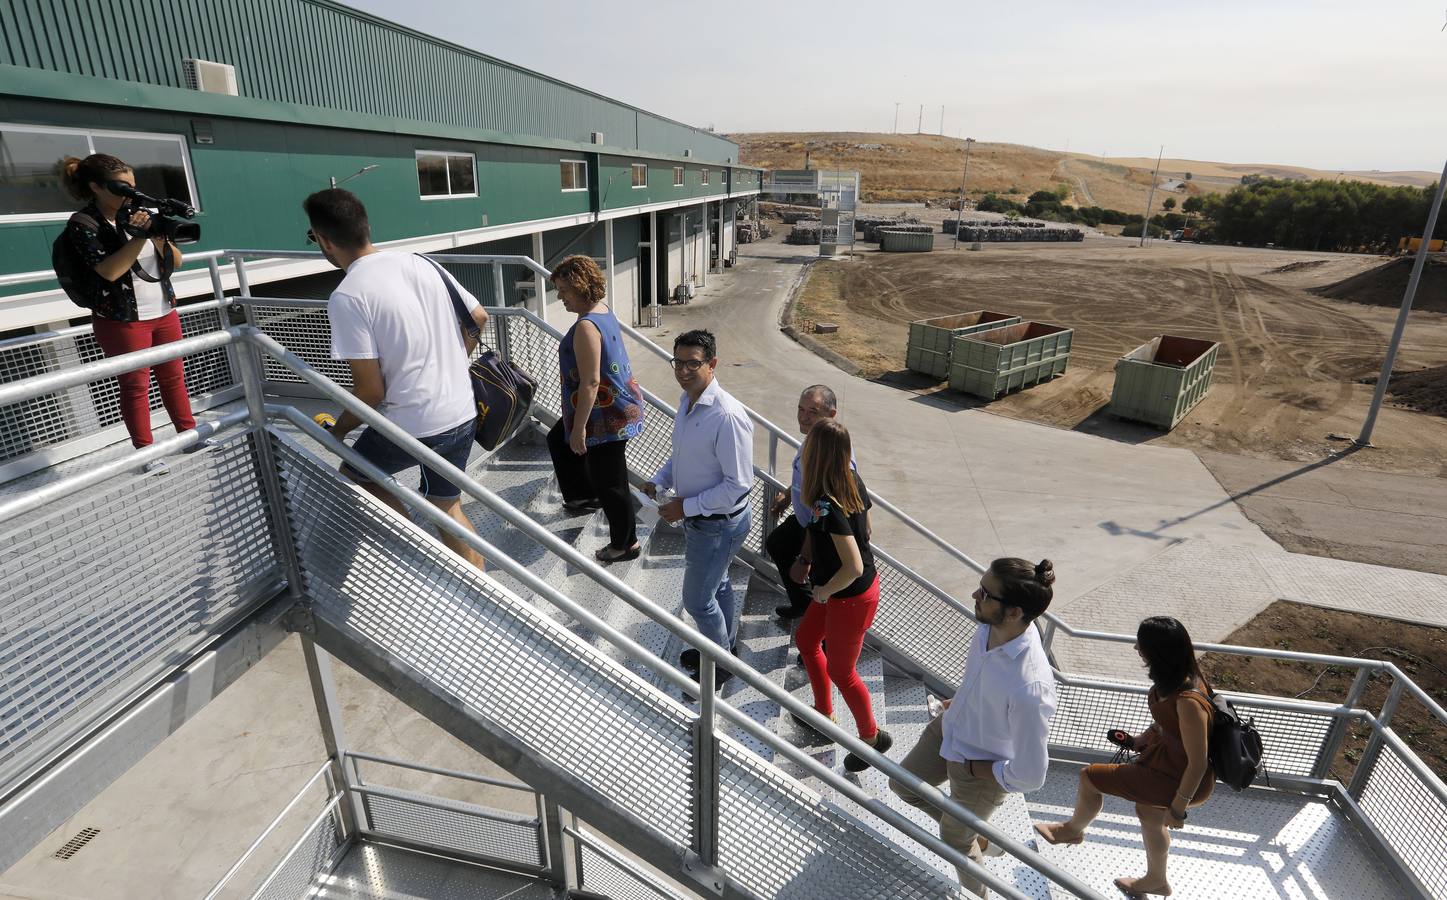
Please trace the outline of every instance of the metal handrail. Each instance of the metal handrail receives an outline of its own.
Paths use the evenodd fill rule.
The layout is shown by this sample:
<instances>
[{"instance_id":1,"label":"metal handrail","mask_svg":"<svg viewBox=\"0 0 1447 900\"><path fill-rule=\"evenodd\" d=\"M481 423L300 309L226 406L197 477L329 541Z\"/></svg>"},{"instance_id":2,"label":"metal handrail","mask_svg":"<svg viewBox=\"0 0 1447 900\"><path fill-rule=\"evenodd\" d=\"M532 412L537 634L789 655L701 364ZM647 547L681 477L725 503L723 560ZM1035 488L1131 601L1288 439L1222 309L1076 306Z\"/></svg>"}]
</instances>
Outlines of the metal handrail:
<instances>
[{"instance_id":1,"label":"metal handrail","mask_svg":"<svg viewBox=\"0 0 1447 900\"><path fill-rule=\"evenodd\" d=\"M488 264L511 265L525 267L546 278L551 276L551 272L530 257L523 255L512 255L450 254L433 252L425 254L428 258L444 263L471 264ZM323 259L324 255L318 251L288 251L237 249L224 251L225 257L231 261L261 258L290 259Z\"/></svg>"},{"instance_id":2,"label":"metal handrail","mask_svg":"<svg viewBox=\"0 0 1447 900\"><path fill-rule=\"evenodd\" d=\"M468 475L310 366L271 338L249 326L244 326L247 340L430 468L620 599L698 649L705 673L722 664L734 675L896 781L904 783L921 798L964 823L1030 867L1080 897L1099 898L1099 894L930 785L822 715L713 642L695 628L647 598L483 486ZM484 539L465 528L356 453L293 407L271 408L382 488L407 501L420 515L472 547L508 573L637 659L657 661L656 671L684 692L696 696L712 694L608 623L550 587ZM1022 894L876 797L870 812L1005 896L1024 898ZM847 795L853 788L846 779L829 769L824 781ZM777 747L790 746L776 735Z\"/></svg>"},{"instance_id":3,"label":"metal handrail","mask_svg":"<svg viewBox=\"0 0 1447 900\"><path fill-rule=\"evenodd\" d=\"M22 346L84 335L93 333L94 327L92 323L87 323L41 332L20 335L0 340L0 352ZM212 299L177 306L175 310L179 313L199 312L228 305L225 301Z\"/></svg>"},{"instance_id":4,"label":"metal handrail","mask_svg":"<svg viewBox=\"0 0 1447 900\"><path fill-rule=\"evenodd\" d=\"M0 274L0 288L23 284L57 280L54 269L27 272L4 274ZM230 251L220 250L212 250L183 255L181 266L191 262L223 258Z\"/></svg>"},{"instance_id":5,"label":"metal handrail","mask_svg":"<svg viewBox=\"0 0 1447 900\"><path fill-rule=\"evenodd\" d=\"M351 407L362 419L375 427L390 439L404 446L411 440L416 445L409 448L411 452L459 483L484 502L490 493L476 485L462 471L454 469L424 446L397 429L388 434L390 423L370 409L359 403L346 391L313 371L304 363L271 339L250 327L224 329L218 332L194 337L131 354L90 363L75 369L41 375L7 385L0 385L0 405L72 386L132 368L145 362L153 363L169 358L174 358L240 341L254 342L289 368L345 406ZM720 659L724 655L689 626L642 598L643 604L631 604L648 614L652 608L663 615L653 617L676 633L697 644L710 665L724 661L746 681L785 708L802 712L806 721L813 710L799 703L747 666L740 666L735 658ZM410 500L425 515L433 511L409 490L378 471L366 472L368 465L349 448L335 441L330 435L294 408L286 407L284 411L289 419L319 441L371 476L377 476L378 483ZM819 717L817 727L835 737L838 742L869 760L884 772L916 789L917 780L907 772L894 766L887 758L879 757L866 745L854 741L852 737L832 727L833 723ZM1323 657L1286 651L1269 651L1220 645L1219 649L1225 652L1251 651L1250 655L1268 656L1285 654L1288 658L1306 661L1327 661L1342 665L1355 665L1392 671L1403 685L1415 687L1411 680L1389 663L1343 657ZM561 603L570 612L587 622L595 631L636 656L657 658L621 634L608 634L612 629L563 597L548 596L557 593L542 585L528 584L550 600ZM972 825L975 817L929 786L919 782L917 790L928 800L952 815ZM1431 775L1424 765L1412 765L1414 753L1386 726L1380 726L1377 730L1389 745L1403 757L1416 775ZM555 540L552 535L500 500L487 504L508 519L504 507L523 520L512 523L536 539L543 537ZM953 862L957 860L951 848L934 846L936 840L927 834L916 834L913 827L901 827L901 831ZM659 668L665 678L686 689L695 688L694 683L673 671L665 664ZM831 770L819 776L843 793L850 794L851 785ZM1323 712L1321 705L1307 702L1278 700L1271 704L1286 709L1309 707L1319 713ZM479 537L470 536L477 548L489 554L501 564L505 558ZM567 545L563 545L564 551L570 551L578 558L570 560L583 569L598 568ZM1422 779L1439 798L1444 797L1440 781L1433 776ZM979 832L994 841L997 833L987 822L978 822ZM1001 846L1019 858L1020 854L1009 839L999 834ZM450 519L439 512L433 523L445 528L451 525L461 531ZM723 703L720 714L731 721L737 721L732 709ZM594 579L612 589L607 573L600 570ZM525 583L536 580L527 578L530 573L520 568L512 573ZM787 756L790 745L773 735L771 742L778 741L778 746ZM1120 690L1123 686L1095 681L1097 686ZM887 808L881 811L883 818L891 823L893 811ZM630 599L625 585L625 592L612 591L626 602ZM1430 708L1436 706L1419 690L1413 694L1427 700ZM1050 877L1049 871L1025 860L1030 865ZM1092 684L1088 679L1072 679L1076 684ZM990 881L989 872L981 872L986 881ZM968 858L960 857L959 861L969 865ZM459 537L468 538L469 534L463 533ZM171 441L178 441L183 436L178 436ZM747 730L749 726L738 723Z\"/></svg>"},{"instance_id":6,"label":"metal handrail","mask_svg":"<svg viewBox=\"0 0 1447 900\"><path fill-rule=\"evenodd\" d=\"M330 770L332 761L329 757L304 784L276 817L265 827L261 833L241 856L222 877L203 900L214 900L226 885L241 869L261 845L299 803L316 782Z\"/></svg>"}]
</instances>

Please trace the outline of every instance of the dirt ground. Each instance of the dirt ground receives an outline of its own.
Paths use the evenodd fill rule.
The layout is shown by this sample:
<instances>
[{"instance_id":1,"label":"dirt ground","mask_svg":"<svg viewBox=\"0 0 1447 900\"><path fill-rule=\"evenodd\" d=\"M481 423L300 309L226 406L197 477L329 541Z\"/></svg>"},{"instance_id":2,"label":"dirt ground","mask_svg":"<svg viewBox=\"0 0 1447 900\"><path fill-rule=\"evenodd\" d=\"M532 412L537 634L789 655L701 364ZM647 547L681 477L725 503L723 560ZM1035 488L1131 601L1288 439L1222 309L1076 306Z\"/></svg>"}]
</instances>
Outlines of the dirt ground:
<instances>
[{"instance_id":1,"label":"dirt ground","mask_svg":"<svg viewBox=\"0 0 1447 900\"><path fill-rule=\"evenodd\" d=\"M1438 702L1447 699L1447 630L1282 601L1277 601L1221 643L1391 661ZM1224 689L1295 697L1337 704L1347 698L1356 670L1256 658L1206 654L1201 657L1202 668L1211 684ZM1440 722L1414 697L1405 694L1390 725L1436 774L1447 779L1447 726ZM1348 784L1372 732L1366 725L1352 725L1332 766L1332 777ZM1358 706L1378 714L1390 688L1390 679L1378 676L1370 682Z\"/></svg>"},{"instance_id":2,"label":"dirt ground","mask_svg":"<svg viewBox=\"0 0 1447 900\"><path fill-rule=\"evenodd\" d=\"M1075 329L1070 369L1062 377L988 403L989 412L1117 438L1293 461L1316 461L1347 445L1341 438L1359 432L1395 317L1395 306L1355 303L1310 292L1378 269L1387 260L1369 256L1294 252L1155 242L1141 250L1134 240L1091 235L1080 244L986 244L984 252L951 251L948 235L938 235L931 254L883 254L864 244L854 259L818 262L796 300L792 325L809 331L814 321L836 322L840 331L817 338L861 367L863 375L972 407L983 404L904 370L909 321L986 308ZM1342 464L1447 478L1447 418L1413 410L1440 411L1447 373L1447 313L1413 312L1397 363L1400 402L1391 394L1373 435L1379 448L1353 455ZM1107 413L1116 359L1160 333L1212 340L1221 344L1211 392L1170 434L1116 419ZM1428 310L1439 302L1430 288L1421 296ZM944 214L935 210L911 210L927 220Z\"/></svg>"}]
</instances>

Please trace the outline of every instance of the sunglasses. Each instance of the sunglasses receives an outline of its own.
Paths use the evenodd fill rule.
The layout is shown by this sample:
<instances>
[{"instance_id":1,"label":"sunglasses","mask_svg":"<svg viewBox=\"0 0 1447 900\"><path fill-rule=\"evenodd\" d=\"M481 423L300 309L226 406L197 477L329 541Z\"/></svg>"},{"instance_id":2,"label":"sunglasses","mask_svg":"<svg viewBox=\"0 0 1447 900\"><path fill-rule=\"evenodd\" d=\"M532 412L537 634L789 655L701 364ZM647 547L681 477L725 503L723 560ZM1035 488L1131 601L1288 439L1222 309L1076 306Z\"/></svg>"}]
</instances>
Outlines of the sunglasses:
<instances>
[{"instance_id":1,"label":"sunglasses","mask_svg":"<svg viewBox=\"0 0 1447 900\"><path fill-rule=\"evenodd\" d=\"M319 244L319 241L313 229L308 229L306 233L306 242L309 244Z\"/></svg>"},{"instance_id":2,"label":"sunglasses","mask_svg":"<svg viewBox=\"0 0 1447 900\"><path fill-rule=\"evenodd\" d=\"M1003 605L1008 605L1005 598L991 593L981 584L972 595L976 599L991 599Z\"/></svg>"}]
</instances>

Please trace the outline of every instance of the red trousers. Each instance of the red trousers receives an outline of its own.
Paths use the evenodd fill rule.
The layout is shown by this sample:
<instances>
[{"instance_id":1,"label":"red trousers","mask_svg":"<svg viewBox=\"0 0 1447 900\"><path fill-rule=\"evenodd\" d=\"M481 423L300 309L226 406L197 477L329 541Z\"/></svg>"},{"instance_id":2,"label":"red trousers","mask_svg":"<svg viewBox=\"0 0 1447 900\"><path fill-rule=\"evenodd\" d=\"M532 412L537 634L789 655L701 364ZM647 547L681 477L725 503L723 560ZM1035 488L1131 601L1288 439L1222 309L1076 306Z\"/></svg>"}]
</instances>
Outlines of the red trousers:
<instances>
[{"instance_id":1,"label":"red trousers","mask_svg":"<svg viewBox=\"0 0 1447 900\"><path fill-rule=\"evenodd\" d=\"M861 739L872 740L878 731L868 690L856 669L865 634L872 623L879 600L879 582L878 577L864 593L849 597L836 597L823 604L811 602L796 632L795 639L814 694L814 708L828 717L832 712L832 683L837 685L855 720ZM826 640L828 648L827 656L820 645Z\"/></svg>"},{"instance_id":2,"label":"red trousers","mask_svg":"<svg viewBox=\"0 0 1447 900\"><path fill-rule=\"evenodd\" d=\"M183 337L178 315L174 310L157 319L134 322L120 322L97 317L93 321L95 339L108 358L179 340ZM144 447L152 444L151 413L149 402L150 368L141 368L118 376L120 413L135 447ZM163 404L178 432L196 428L196 423L191 412L182 359L176 359L156 365L155 372Z\"/></svg>"}]
</instances>

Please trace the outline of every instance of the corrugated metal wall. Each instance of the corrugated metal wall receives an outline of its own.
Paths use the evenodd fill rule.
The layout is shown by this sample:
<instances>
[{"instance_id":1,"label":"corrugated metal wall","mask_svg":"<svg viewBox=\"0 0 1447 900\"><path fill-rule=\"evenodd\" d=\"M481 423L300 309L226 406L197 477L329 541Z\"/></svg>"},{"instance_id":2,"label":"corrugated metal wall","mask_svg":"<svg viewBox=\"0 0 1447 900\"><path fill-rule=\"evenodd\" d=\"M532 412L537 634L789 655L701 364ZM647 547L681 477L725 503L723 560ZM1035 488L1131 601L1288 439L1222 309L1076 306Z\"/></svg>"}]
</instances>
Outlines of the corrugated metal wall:
<instances>
[{"instance_id":1,"label":"corrugated metal wall","mask_svg":"<svg viewBox=\"0 0 1447 900\"><path fill-rule=\"evenodd\" d=\"M3 0L0 4L0 63L91 76L184 88L183 58L198 58L235 65L240 94L247 97L588 143L592 131L602 132L610 145L678 155L688 147L705 160L736 157L736 147L726 140L402 28L326 0Z\"/></svg>"}]
</instances>

